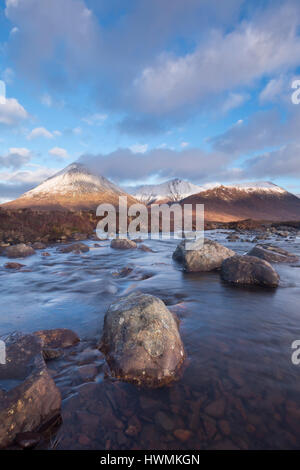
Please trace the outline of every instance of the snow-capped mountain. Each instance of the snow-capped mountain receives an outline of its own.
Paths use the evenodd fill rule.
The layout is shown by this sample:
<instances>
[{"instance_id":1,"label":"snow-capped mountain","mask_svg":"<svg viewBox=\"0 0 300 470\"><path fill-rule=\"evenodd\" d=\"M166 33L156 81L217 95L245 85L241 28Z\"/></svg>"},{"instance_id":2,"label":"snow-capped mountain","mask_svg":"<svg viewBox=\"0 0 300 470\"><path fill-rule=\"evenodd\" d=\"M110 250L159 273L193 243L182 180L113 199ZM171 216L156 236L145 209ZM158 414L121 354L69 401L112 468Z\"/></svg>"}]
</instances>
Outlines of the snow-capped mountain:
<instances>
[{"instance_id":1,"label":"snow-capped mountain","mask_svg":"<svg viewBox=\"0 0 300 470\"><path fill-rule=\"evenodd\" d=\"M270 221L279 221L300 220L300 199L277 185L267 182L257 182L255 183L245 183L226 186L222 185L218 185L211 189L197 193L182 200L180 204L204 204L205 216L205 220L225 222L244 219L248 219Z\"/></svg>"},{"instance_id":2,"label":"snow-capped mountain","mask_svg":"<svg viewBox=\"0 0 300 470\"><path fill-rule=\"evenodd\" d=\"M140 186L131 191L131 194L142 203L147 204L163 202L175 202L179 201L184 198L196 193L200 192L203 188L189 182L179 179L174 179L164 183L155 185L148 185Z\"/></svg>"},{"instance_id":3,"label":"snow-capped mountain","mask_svg":"<svg viewBox=\"0 0 300 470\"><path fill-rule=\"evenodd\" d=\"M126 194L124 191L104 177L90 171L85 165L76 162L69 165L65 168L43 182L14 201L4 204L5 207L18 208L29 207L33 207L41 209L57 209L61 208L76 209L93 209L103 202L111 203L118 206L118 197L122 195L127 195L129 204L136 202L131 196Z\"/></svg>"}]
</instances>

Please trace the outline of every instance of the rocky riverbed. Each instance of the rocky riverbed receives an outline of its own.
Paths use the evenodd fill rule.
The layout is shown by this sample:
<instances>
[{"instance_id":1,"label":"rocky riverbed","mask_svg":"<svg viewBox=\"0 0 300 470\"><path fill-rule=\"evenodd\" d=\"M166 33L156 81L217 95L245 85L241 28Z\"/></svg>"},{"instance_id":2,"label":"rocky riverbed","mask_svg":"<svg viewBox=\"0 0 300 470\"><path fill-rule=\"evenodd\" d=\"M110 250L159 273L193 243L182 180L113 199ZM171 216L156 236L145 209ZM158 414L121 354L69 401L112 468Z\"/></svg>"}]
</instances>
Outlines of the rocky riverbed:
<instances>
[{"instance_id":1,"label":"rocky riverbed","mask_svg":"<svg viewBox=\"0 0 300 470\"><path fill-rule=\"evenodd\" d=\"M0 299L0 336L15 331L29 333L44 329L70 328L80 337L80 341L47 360L47 371L60 391L62 399L62 422L56 431L32 441L36 448L87 449L250 449L300 448L300 433L298 423L300 412L300 367L291 364L292 342L300 337L299 318L300 262L293 258L271 264L280 277L278 287L237 286L221 279L220 271L200 272L185 272L183 264L171 258L180 240L144 240L143 245L153 250L140 249L139 241L133 249L115 249L105 240L82 240L78 236L77 247L69 250L69 245L58 244L36 247L35 253L21 258L0 257L1 294ZM179 329L186 356L180 377L171 385L157 389L142 388L114 377L103 352L98 349L103 332L104 317L110 305L127 295L138 292L159 297L179 320ZM261 231L246 231L214 230L206 232L206 237L223 245L238 255L249 253L257 244L270 244L300 256L300 237L296 229L284 227Z\"/></svg>"}]
</instances>

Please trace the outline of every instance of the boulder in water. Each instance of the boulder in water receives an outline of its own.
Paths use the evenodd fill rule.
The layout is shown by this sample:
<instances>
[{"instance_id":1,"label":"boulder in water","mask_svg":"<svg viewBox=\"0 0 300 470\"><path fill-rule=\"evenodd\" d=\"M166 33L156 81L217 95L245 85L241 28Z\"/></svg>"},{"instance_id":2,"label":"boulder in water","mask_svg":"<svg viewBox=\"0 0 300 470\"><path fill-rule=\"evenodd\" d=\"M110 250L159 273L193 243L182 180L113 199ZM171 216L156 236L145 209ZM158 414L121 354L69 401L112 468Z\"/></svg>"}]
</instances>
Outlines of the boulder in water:
<instances>
[{"instance_id":1,"label":"boulder in water","mask_svg":"<svg viewBox=\"0 0 300 470\"><path fill-rule=\"evenodd\" d=\"M21 334L14 334L5 339L6 351L6 363L0 365L0 449L11 444L19 433L30 432L49 420L55 415L59 414L61 405L61 395L49 373L42 355L42 344L40 339L36 336L32 334L23 335Z\"/></svg>"},{"instance_id":2,"label":"boulder in water","mask_svg":"<svg viewBox=\"0 0 300 470\"><path fill-rule=\"evenodd\" d=\"M297 262L299 259L299 257L279 247L267 244L258 244L253 248L249 251L248 255L257 257L271 263L278 263L283 262L281 263Z\"/></svg>"},{"instance_id":3,"label":"boulder in water","mask_svg":"<svg viewBox=\"0 0 300 470\"><path fill-rule=\"evenodd\" d=\"M68 245L64 247L63 246L60 250L61 253L72 253L70 252L79 253L84 253L89 251L89 247L83 243L76 243L74 244Z\"/></svg>"},{"instance_id":4,"label":"boulder in water","mask_svg":"<svg viewBox=\"0 0 300 470\"><path fill-rule=\"evenodd\" d=\"M279 283L279 276L272 266L266 261L253 256L240 256L236 255L223 261L221 269L221 276L223 280L236 285L257 285L269 287L277 287Z\"/></svg>"},{"instance_id":5,"label":"boulder in water","mask_svg":"<svg viewBox=\"0 0 300 470\"><path fill-rule=\"evenodd\" d=\"M190 272L203 272L215 270L220 268L223 261L235 255L235 252L214 241L205 238L203 246L198 249L192 250L187 250L186 247L187 240L183 240L177 247L173 255L173 259L182 263L185 271Z\"/></svg>"},{"instance_id":6,"label":"boulder in water","mask_svg":"<svg viewBox=\"0 0 300 470\"><path fill-rule=\"evenodd\" d=\"M33 255L35 254L35 250L30 246L29 246L22 243L21 244L13 245L6 248L5 253L8 258L22 258Z\"/></svg>"},{"instance_id":7,"label":"boulder in water","mask_svg":"<svg viewBox=\"0 0 300 470\"><path fill-rule=\"evenodd\" d=\"M180 336L176 319L160 299L149 294L134 293L130 295L119 299L110 306L105 316L103 333L99 348L106 356L109 365L114 376L122 380L148 387L160 387L172 382L176 379L185 358L184 347Z\"/></svg>"},{"instance_id":8,"label":"boulder in water","mask_svg":"<svg viewBox=\"0 0 300 470\"><path fill-rule=\"evenodd\" d=\"M135 249L137 248L137 244L133 240L117 238L118 239L113 239L110 244L111 248L124 250L125 249Z\"/></svg>"}]
</instances>

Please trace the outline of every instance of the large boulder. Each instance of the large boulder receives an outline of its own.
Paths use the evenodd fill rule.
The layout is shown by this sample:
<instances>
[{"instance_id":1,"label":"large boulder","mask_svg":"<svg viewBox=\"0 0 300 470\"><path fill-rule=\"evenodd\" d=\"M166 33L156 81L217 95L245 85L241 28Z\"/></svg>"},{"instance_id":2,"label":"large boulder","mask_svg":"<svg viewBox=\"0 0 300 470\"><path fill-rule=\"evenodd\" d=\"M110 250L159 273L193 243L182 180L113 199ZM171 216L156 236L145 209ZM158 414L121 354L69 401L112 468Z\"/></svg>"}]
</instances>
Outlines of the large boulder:
<instances>
[{"instance_id":1,"label":"large boulder","mask_svg":"<svg viewBox=\"0 0 300 470\"><path fill-rule=\"evenodd\" d=\"M283 262L281 263L297 262L299 259L299 257L279 247L267 244L261 245L263 244L259 244L252 248L247 255L251 256L255 256L271 263L278 263Z\"/></svg>"},{"instance_id":2,"label":"large boulder","mask_svg":"<svg viewBox=\"0 0 300 470\"><path fill-rule=\"evenodd\" d=\"M99 348L105 354L111 370L115 377L147 387L160 387L172 382L177 378L180 368L184 361L185 357L184 347L180 337L176 318L159 298L146 294L136 293L119 299L110 306L105 316L103 333Z\"/></svg>"},{"instance_id":3,"label":"large boulder","mask_svg":"<svg viewBox=\"0 0 300 470\"><path fill-rule=\"evenodd\" d=\"M128 249L135 249L137 248L137 244L133 240L117 238L112 240L110 246L115 249L123 249L121 250Z\"/></svg>"},{"instance_id":4,"label":"large boulder","mask_svg":"<svg viewBox=\"0 0 300 470\"><path fill-rule=\"evenodd\" d=\"M271 287L277 287L280 279L278 274L268 262L259 258L251 256L240 256L236 255L223 261L221 269L221 276L224 281L239 285L257 285Z\"/></svg>"},{"instance_id":5,"label":"large boulder","mask_svg":"<svg viewBox=\"0 0 300 470\"><path fill-rule=\"evenodd\" d=\"M208 239L204 239L204 245L198 249L192 250L186 250L186 244L191 242L187 240L183 240L177 247L173 254L173 259L182 263L185 271L190 272L202 272L215 270L220 268L223 261L235 255L235 252L214 241Z\"/></svg>"},{"instance_id":6,"label":"large boulder","mask_svg":"<svg viewBox=\"0 0 300 470\"><path fill-rule=\"evenodd\" d=\"M35 254L35 250L30 246L29 246L22 243L21 244L13 245L6 248L5 253L7 257L12 258L22 258L33 255Z\"/></svg>"},{"instance_id":7,"label":"large boulder","mask_svg":"<svg viewBox=\"0 0 300 470\"><path fill-rule=\"evenodd\" d=\"M23 335L21 334L14 334L5 339L6 349L6 363L0 365L0 448L6 447L13 442L17 434L27 432L33 431L38 427L60 413L61 401L61 397L60 393L48 371L42 353L42 344L40 339L36 336L32 334Z\"/></svg>"},{"instance_id":8,"label":"large boulder","mask_svg":"<svg viewBox=\"0 0 300 470\"><path fill-rule=\"evenodd\" d=\"M61 248L60 251L62 253L84 253L89 251L89 247L83 243L76 243L74 244L68 245Z\"/></svg>"}]
</instances>

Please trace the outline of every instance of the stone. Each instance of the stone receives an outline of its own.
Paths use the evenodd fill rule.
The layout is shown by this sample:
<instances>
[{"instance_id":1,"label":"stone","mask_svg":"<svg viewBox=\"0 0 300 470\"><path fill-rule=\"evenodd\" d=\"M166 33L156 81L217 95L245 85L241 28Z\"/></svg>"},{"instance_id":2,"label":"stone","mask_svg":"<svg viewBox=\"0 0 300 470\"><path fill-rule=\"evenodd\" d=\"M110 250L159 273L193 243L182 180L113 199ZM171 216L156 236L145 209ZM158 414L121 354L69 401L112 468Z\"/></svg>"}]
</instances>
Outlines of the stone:
<instances>
[{"instance_id":1,"label":"stone","mask_svg":"<svg viewBox=\"0 0 300 470\"><path fill-rule=\"evenodd\" d=\"M239 256L237 255L224 261L221 268L221 278L227 282L238 285L258 285L268 287L277 287L279 283L279 276L272 266L268 262L256 257L250 256Z\"/></svg>"},{"instance_id":2,"label":"stone","mask_svg":"<svg viewBox=\"0 0 300 470\"><path fill-rule=\"evenodd\" d=\"M182 442L185 442L189 440L192 435L192 433L190 430L184 429L176 429L174 432L174 436L179 440Z\"/></svg>"},{"instance_id":3,"label":"stone","mask_svg":"<svg viewBox=\"0 0 300 470\"><path fill-rule=\"evenodd\" d=\"M176 380L185 358L185 353L175 317L160 299L151 295L137 292L119 299L111 304L105 316L103 333L99 348L105 355L108 363L114 376L125 381L148 387L161 387Z\"/></svg>"},{"instance_id":4,"label":"stone","mask_svg":"<svg viewBox=\"0 0 300 470\"><path fill-rule=\"evenodd\" d=\"M214 241L208 239L204 239L204 245L198 249L192 250L186 250L186 243L191 243L184 239L177 247L173 255L173 259L182 263L185 271L190 272L205 272L215 270L220 268L223 261L226 259L234 256L235 252Z\"/></svg>"},{"instance_id":5,"label":"stone","mask_svg":"<svg viewBox=\"0 0 300 470\"><path fill-rule=\"evenodd\" d=\"M153 250L149 247L147 245L141 244L139 247L139 249L143 251L144 252L153 252Z\"/></svg>"},{"instance_id":6,"label":"stone","mask_svg":"<svg viewBox=\"0 0 300 470\"><path fill-rule=\"evenodd\" d=\"M76 243L74 244L65 246L60 249L60 253L72 253L70 252L79 253L84 253L89 251L89 247L86 245L82 243Z\"/></svg>"},{"instance_id":7,"label":"stone","mask_svg":"<svg viewBox=\"0 0 300 470\"><path fill-rule=\"evenodd\" d=\"M9 258L22 258L33 255L35 254L35 250L30 246L29 246L22 243L20 244L14 245L7 247L5 251L5 255Z\"/></svg>"},{"instance_id":8,"label":"stone","mask_svg":"<svg viewBox=\"0 0 300 470\"><path fill-rule=\"evenodd\" d=\"M24 265L19 263L9 262L11 263L7 263L3 266L7 269L10 269L19 270L24 267L26 266Z\"/></svg>"},{"instance_id":9,"label":"stone","mask_svg":"<svg viewBox=\"0 0 300 470\"><path fill-rule=\"evenodd\" d=\"M61 395L49 373L42 355L42 344L40 339L36 336L32 334L14 334L5 338L6 350L6 364L2 364L0 368L0 449L12 444L19 433L32 432L53 416L60 412L61 402Z\"/></svg>"},{"instance_id":10,"label":"stone","mask_svg":"<svg viewBox=\"0 0 300 470\"><path fill-rule=\"evenodd\" d=\"M225 402L223 399L219 399L209 404L205 409L205 413L216 418L219 418L223 416L225 411Z\"/></svg>"},{"instance_id":11,"label":"stone","mask_svg":"<svg viewBox=\"0 0 300 470\"><path fill-rule=\"evenodd\" d=\"M78 343L80 340L77 334L71 330L62 328L58 329L40 330L34 333L35 336L39 337L42 342L43 348L49 348L53 349L70 347Z\"/></svg>"},{"instance_id":12,"label":"stone","mask_svg":"<svg viewBox=\"0 0 300 470\"><path fill-rule=\"evenodd\" d=\"M137 248L137 244L133 240L125 239L117 238L119 239L113 239L110 244L111 248L124 250L125 249L135 249Z\"/></svg>"},{"instance_id":13,"label":"stone","mask_svg":"<svg viewBox=\"0 0 300 470\"><path fill-rule=\"evenodd\" d=\"M281 263L297 262L299 259L299 257L290 253L282 248L271 245L263 244L265 245L258 244L253 248L249 251L248 255L257 257L266 261L270 263L278 263L283 262Z\"/></svg>"},{"instance_id":14,"label":"stone","mask_svg":"<svg viewBox=\"0 0 300 470\"><path fill-rule=\"evenodd\" d=\"M45 244L41 242L35 242L34 244L33 242L32 248L35 250L42 250L46 248L46 244Z\"/></svg>"},{"instance_id":15,"label":"stone","mask_svg":"<svg viewBox=\"0 0 300 470\"><path fill-rule=\"evenodd\" d=\"M41 434L34 432L23 432L25 433L21 433L17 434L15 441L17 445L24 449L27 449L36 447L40 442L42 438Z\"/></svg>"}]
</instances>

